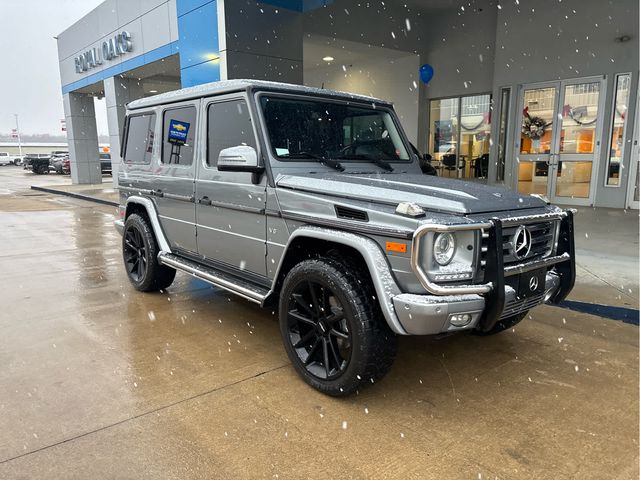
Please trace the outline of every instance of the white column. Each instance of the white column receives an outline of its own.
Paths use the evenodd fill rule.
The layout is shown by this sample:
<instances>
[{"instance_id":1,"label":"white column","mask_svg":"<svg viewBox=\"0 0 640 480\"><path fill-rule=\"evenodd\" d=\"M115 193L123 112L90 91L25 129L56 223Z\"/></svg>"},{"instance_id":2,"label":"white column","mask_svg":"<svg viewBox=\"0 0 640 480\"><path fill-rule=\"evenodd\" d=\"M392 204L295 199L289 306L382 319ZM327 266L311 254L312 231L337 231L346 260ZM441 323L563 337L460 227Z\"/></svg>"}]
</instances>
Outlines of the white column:
<instances>
[{"instance_id":1,"label":"white column","mask_svg":"<svg viewBox=\"0 0 640 480\"><path fill-rule=\"evenodd\" d=\"M143 97L143 89L141 83L134 79L129 79L117 77L111 77L104 80L104 88L107 111L107 116L109 139L111 156L113 185L117 188L118 171L121 159L120 147L121 143L126 111L126 104L132 101Z\"/></svg>"},{"instance_id":2,"label":"white column","mask_svg":"<svg viewBox=\"0 0 640 480\"><path fill-rule=\"evenodd\" d=\"M98 139L94 103L94 98L90 95L71 92L63 96L64 107L71 164L71 175L73 184L98 184L102 182L99 154Z\"/></svg>"}]
</instances>

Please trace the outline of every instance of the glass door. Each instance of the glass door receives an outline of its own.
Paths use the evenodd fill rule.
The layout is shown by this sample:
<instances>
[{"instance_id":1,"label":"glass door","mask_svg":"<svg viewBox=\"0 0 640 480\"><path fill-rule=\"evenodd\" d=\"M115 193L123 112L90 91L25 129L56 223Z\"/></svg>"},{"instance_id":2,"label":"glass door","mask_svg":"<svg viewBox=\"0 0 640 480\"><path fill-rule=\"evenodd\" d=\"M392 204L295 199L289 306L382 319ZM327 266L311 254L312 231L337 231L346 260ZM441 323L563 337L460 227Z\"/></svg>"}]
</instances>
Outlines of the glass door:
<instances>
[{"instance_id":1,"label":"glass door","mask_svg":"<svg viewBox=\"0 0 640 480\"><path fill-rule=\"evenodd\" d=\"M521 135L517 144L518 158L518 192L545 195L553 202L566 204L587 205L592 203L593 191L592 175L595 171L594 162L599 152L602 123L601 104L602 78L554 82L523 87L521 95L522 115Z\"/></svg>"},{"instance_id":2,"label":"glass door","mask_svg":"<svg viewBox=\"0 0 640 480\"><path fill-rule=\"evenodd\" d=\"M528 194L549 195L549 171L553 156L555 136L558 102L559 82L551 82L534 86L526 86L522 88L520 105L522 105L521 134L516 146L517 172L517 188L519 192Z\"/></svg>"},{"instance_id":3,"label":"glass door","mask_svg":"<svg viewBox=\"0 0 640 480\"><path fill-rule=\"evenodd\" d=\"M601 136L601 114L600 95L603 80L599 79L567 81L561 83L560 110L557 115L559 125L556 131L555 153L551 159L549 176L550 198L552 202L587 205L592 203L592 176L595 171L594 164L600 150Z\"/></svg>"},{"instance_id":4,"label":"glass door","mask_svg":"<svg viewBox=\"0 0 640 480\"><path fill-rule=\"evenodd\" d=\"M633 132L631 163L631 173L630 171L627 199L627 207L635 209L639 209L640 203L640 121L639 111L640 107L640 96L639 96L636 103L635 126Z\"/></svg>"}]
</instances>

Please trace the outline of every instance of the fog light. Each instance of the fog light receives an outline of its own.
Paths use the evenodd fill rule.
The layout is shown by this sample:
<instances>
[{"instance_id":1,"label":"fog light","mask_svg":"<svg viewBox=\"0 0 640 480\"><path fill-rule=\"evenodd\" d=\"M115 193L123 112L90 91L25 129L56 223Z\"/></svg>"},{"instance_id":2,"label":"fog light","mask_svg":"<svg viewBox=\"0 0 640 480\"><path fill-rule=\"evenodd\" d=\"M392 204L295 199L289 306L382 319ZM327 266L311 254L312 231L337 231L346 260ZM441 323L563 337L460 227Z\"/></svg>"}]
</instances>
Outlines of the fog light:
<instances>
[{"instance_id":1,"label":"fog light","mask_svg":"<svg viewBox=\"0 0 640 480\"><path fill-rule=\"evenodd\" d=\"M471 322L472 318L471 314L465 313L463 314L451 314L449 317L449 321L452 326L457 327L463 327L467 325Z\"/></svg>"}]
</instances>

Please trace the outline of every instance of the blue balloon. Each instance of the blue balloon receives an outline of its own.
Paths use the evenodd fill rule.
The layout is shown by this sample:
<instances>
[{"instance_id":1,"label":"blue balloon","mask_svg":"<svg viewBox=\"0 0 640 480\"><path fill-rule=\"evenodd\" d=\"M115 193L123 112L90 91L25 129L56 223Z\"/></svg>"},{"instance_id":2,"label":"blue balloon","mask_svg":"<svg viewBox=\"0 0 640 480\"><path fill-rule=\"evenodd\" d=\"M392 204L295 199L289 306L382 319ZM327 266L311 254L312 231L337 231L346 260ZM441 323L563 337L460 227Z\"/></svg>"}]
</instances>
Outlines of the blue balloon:
<instances>
[{"instance_id":1,"label":"blue balloon","mask_svg":"<svg viewBox=\"0 0 640 480\"><path fill-rule=\"evenodd\" d=\"M425 64L421 66L419 70L420 74L420 78L423 83L426 84L432 79L434 74L434 70L432 66L428 64Z\"/></svg>"}]
</instances>

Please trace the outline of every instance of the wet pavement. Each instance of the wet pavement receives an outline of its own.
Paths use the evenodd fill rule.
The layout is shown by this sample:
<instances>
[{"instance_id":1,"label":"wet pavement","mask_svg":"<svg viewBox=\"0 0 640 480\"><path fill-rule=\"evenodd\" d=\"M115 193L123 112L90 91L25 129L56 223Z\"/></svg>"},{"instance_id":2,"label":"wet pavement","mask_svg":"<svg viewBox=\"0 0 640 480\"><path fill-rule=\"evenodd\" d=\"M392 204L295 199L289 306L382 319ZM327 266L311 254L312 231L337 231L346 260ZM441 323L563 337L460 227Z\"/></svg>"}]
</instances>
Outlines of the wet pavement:
<instances>
[{"instance_id":1,"label":"wet pavement","mask_svg":"<svg viewBox=\"0 0 640 480\"><path fill-rule=\"evenodd\" d=\"M120 239L112 225L114 209L79 200L16 188L9 194L0 194L0 301L0 329L0 478L427 478L450 479L591 478L638 479L638 326L546 305L537 309L518 327L495 337L400 338L397 362L384 380L347 399L332 399L315 392L298 379L282 348L274 314L180 273L167 292L152 294L137 293L129 285L121 264ZM634 256L623 258L634 248L619 245L608 269L605 258L583 262L573 299L637 308L637 280L630 271L637 262L637 226ZM588 253L606 216L577 247ZM637 211L628 217L637 223Z\"/></svg>"}]
</instances>

